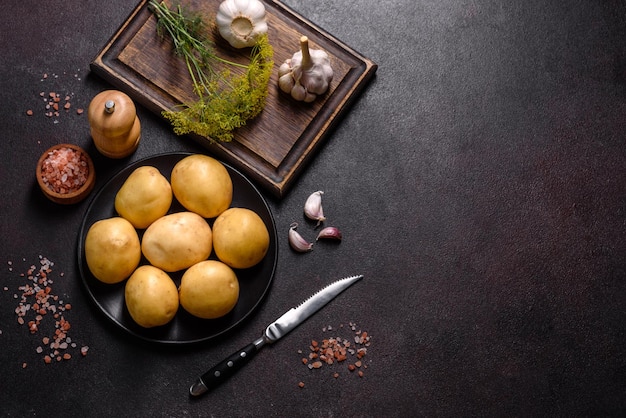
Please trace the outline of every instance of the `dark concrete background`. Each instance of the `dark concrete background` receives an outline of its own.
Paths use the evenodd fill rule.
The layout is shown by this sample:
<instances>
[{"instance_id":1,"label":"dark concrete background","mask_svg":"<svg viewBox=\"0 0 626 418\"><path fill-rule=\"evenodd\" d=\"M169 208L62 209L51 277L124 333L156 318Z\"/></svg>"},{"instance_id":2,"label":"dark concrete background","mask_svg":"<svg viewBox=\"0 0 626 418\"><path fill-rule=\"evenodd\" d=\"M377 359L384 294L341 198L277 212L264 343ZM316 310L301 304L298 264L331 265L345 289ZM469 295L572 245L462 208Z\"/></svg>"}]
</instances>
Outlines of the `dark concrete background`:
<instances>
[{"instance_id":1,"label":"dark concrete background","mask_svg":"<svg viewBox=\"0 0 626 418\"><path fill-rule=\"evenodd\" d=\"M123 0L49 2L27 0L6 5L0 27L1 154L2 212L0 319L0 411L3 416L192 416L282 417L383 416L621 416L626 410L626 90L626 5L625 1L362 0L355 2L285 0L287 5L380 65L376 76L284 199L268 198L279 232L279 264L270 293L253 317L222 339L182 349L140 343L109 324L93 306L80 284L75 257L77 231L89 202L63 208L46 201L36 187L33 168L40 154L53 143L70 142L86 147L95 159L99 187L129 162L165 151L207 152L187 139L174 137L166 123L139 107L144 136L137 152L127 160L111 161L99 156L91 144L86 115L63 114L56 123L43 115L39 91L71 92L73 106L86 108L93 96L110 85L88 72L90 61L137 4ZM55 262L55 292L71 304L72 339L91 348L86 357L46 366L35 349L42 334L33 335L16 323L14 295L24 280L19 275L42 254ZM362 272L366 278L276 345L266 348L232 380L197 402L186 394L193 380L215 362L256 338L267 323L316 289L338 277ZM372 336L362 379L344 370L336 380L329 367L311 372L299 362L310 341L330 336L322 329L331 324L339 335L352 321ZM319 245L311 254L297 255L288 249L287 230L293 220L302 221L302 204L311 191L324 190L324 207L330 223L341 228L345 237L341 245Z\"/></svg>"}]
</instances>

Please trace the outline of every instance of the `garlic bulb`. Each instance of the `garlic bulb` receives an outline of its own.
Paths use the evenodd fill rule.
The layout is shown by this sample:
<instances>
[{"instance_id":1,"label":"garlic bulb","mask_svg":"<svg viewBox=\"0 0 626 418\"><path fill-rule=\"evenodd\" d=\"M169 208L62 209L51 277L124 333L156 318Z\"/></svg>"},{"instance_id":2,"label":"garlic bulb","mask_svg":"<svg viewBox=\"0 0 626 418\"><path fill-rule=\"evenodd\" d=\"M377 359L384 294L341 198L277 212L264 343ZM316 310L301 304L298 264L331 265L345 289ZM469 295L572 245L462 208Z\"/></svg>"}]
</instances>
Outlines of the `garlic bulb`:
<instances>
[{"instance_id":1,"label":"garlic bulb","mask_svg":"<svg viewBox=\"0 0 626 418\"><path fill-rule=\"evenodd\" d=\"M262 2L258 0L225 0L219 6L216 17L216 23L220 34L229 44L235 48L242 48L254 46L259 36L267 32L268 28L266 20L266 11Z\"/></svg>"},{"instance_id":2,"label":"garlic bulb","mask_svg":"<svg viewBox=\"0 0 626 418\"><path fill-rule=\"evenodd\" d=\"M333 70L330 64L330 58L324 50L309 49L307 36L302 36L300 39L301 50L295 53L292 58L288 59L279 67L278 74L279 78L278 82L279 86L282 91L291 95L295 100L307 102L311 102L315 100L317 96L325 93L329 89L329 84L333 77Z\"/></svg>"}]
</instances>

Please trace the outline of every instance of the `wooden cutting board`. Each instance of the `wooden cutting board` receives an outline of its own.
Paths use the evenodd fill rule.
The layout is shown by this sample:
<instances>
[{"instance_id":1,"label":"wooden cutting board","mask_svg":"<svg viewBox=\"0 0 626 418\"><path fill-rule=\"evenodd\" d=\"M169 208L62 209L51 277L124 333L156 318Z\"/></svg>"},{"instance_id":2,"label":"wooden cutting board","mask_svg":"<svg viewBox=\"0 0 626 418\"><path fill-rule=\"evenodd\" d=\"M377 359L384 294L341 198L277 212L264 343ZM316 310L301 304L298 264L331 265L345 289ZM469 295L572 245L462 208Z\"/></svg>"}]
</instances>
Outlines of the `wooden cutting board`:
<instances>
[{"instance_id":1,"label":"wooden cutting board","mask_svg":"<svg viewBox=\"0 0 626 418\"><path fill-rule=\"evenodd\" d=\"M274 70L271 77L266 105L262 113L243 127L234 131L235 139L228 143L215 143L208 139L197 135L184 136L180 140L193 139L206 147L208 152L236 167L260 186L279 198L284 195L331 130L375 73L377 65L303 18L278 1L266 2L269 40L274 49ZM130 96L138 103L157 114L196 99L188 73L182 60L173 53L171 42L162 40L156 33L156 19L148 7L147 0L142 0L91 63L91 70ZM302 35L307 35L311 49L323 49L329 54L334 75L329 91L314 102L307 104L295 101L280 91L277 85L277 72L279 65L299 50L299 40ZM212 23L221 0L180 0L184 8L202 13L207 23ZM217 54L233 61L245 63L249 61L249 49L239 50L230 47L217 33L212 36Z\"/></svg>"}]
</instances>

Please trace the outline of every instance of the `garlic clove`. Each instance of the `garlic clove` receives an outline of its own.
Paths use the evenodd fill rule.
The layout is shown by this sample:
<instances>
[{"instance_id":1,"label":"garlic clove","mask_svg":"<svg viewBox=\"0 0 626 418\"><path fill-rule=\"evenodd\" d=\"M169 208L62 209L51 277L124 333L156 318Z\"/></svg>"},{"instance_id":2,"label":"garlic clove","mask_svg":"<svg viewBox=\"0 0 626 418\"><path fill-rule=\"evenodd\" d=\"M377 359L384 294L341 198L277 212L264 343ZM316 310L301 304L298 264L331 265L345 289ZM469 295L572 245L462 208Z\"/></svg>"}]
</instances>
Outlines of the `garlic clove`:
<instances>
[{"instance_id":1,"label":"garlic clove","mask_svg":"<svg viewBox=\"0 0 626 418\"><path fill-rule=\"evenodd\" d=\"M287 92L291 92L295 84L295 83L291 74L286 74L280 77L279 78L279 86L282 91Z\"/></svg>"},{"instance_id":2,"label":"garlic clove","mask_svg":"<svg viewBox=\"0 0 626 418\"><path fill-rule=\"evenodd\" d=\"M300 101L304 101L307 95L307 93L304 87L298 83L293 86L291 90L291 95L295 100Z\"/></svg>"},{"instance_id":3,"label":"garlic clove","mask_svg":"<svg viewBox=\"0 0 626 418\"><path fill-rule=\"evenodd\" d=\"M278 73L279 77L281 77L285 75L290 74L291 68L291 61L292 60L288 59L279 67Z\"/></svg>"},{"instance_id":4,"label":"garlic clove","mask_svg":"<svg viewBox=\"0 0 626 418\"><path fill-rule=\"evenodd\" d=\"M307 71L306 89L310 92L316 94L323 94L329 89L329 83L333 77L333 72L328 54L322 50L310 50L310 61L313 63Z\"/></svg>"},{"instance_id":5,"label":"garlic clove","mask_svg":"<svg viewBox=\"0 0 626 418\"><path fill-rule=\"evenodd\" d=\"M341 241L342 239L342 234L340 230L338 228L334 227L325 227L319 232L317 237L316 240L323 239L331 239Z\"/></svg>"},{"instance_id":6,"label":"garlic clove","mask_svg":"<svg viewBox=\"0 0 626 418\"><path fill-rule=\"evenodd\" d=\"M314 101L317 97L317 95L309 92L307 92L303 100L306 103L310 103Z\"/></svg>"},{"instance_id":7,"label":"garlic clove","mask_svg":"<svg viewBox=\"0 0 626 418\"><path fill-rule=\"evenodd\" d=\"M308 197L305 203L304 208L304 213L309 219L318 221L317 226L326 219L324 215L322 206L321 197L324 193L324 192L320 190L313 193Z\"/></svg>"},{"instance_id":8,"label":"garlic clove","mask_svg":"<svg viewBox=\"0 0 626 418\"><path fill-rule=\"evenodd\" d=\"M288 234L288 238L291 248L298 252L307 252L312 251L313 243L310 243L303 238L296 230L298 224L294 222L290 226Z\"/></svg>"}]
</instances>

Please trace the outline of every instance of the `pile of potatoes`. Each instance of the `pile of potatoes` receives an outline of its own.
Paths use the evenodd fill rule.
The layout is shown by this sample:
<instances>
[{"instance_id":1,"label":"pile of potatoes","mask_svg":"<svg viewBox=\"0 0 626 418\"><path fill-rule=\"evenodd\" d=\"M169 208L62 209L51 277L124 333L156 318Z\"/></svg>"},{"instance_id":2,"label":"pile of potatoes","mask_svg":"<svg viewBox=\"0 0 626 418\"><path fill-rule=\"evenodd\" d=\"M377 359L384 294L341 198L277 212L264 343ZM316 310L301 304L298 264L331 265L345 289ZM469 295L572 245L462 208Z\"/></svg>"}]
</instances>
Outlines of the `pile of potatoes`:
<instances>
[{"instance_id":1,"label":"pile of potatoes","mask_svg":"<svg viewBox=\"0 0 626 418\"><path fill-rule=\"evenodd\" d=\"M205 155L196 154L185 157L174 166L169 181L153 166L142 166L133 171L116 194L115 207L118 216L95 222L88 231L85 240L85 256L88 267L95 278L104 283L115 284L128 279L125 285L125 303L133 320L142 327L149 328L167 324L173 319L180 306L192 315L206 319L214 319L225 315L233 309L239 299L239 284L235 270L249 268L259 263L268 252L270 239L268 229L258 214L247 208L231 207L233 190L232 181L226 167L218 161ZM185 210L169 214L174 196ZM184 271L178 288L169 273ZM142 254L149 263L140 266ZM212 229L206 220L214 218ZM140 241L138 230L145 230ZM208 259L214 251L217 259Z\"/></svg>"}]
</instances>

